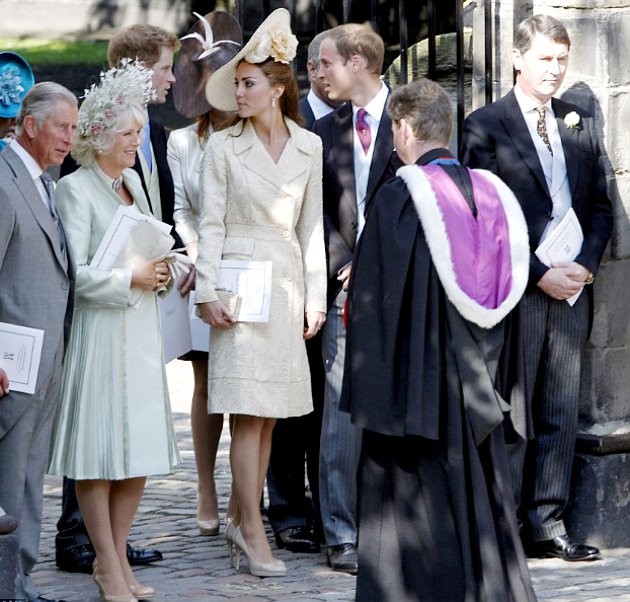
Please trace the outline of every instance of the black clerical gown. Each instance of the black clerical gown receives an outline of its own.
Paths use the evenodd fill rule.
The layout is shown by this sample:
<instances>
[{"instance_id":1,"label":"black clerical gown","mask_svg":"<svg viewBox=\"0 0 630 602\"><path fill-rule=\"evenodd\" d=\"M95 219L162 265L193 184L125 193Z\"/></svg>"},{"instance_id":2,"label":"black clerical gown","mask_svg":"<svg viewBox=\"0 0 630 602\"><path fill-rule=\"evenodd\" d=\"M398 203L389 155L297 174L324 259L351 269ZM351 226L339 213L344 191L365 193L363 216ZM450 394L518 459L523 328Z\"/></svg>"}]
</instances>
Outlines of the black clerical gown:
<instances>
[{"instance_id":1,"label":"black clerical gown","mask_svg":"<svg viewBox=\"0 0 630 602\"><path fill-rule=\"evenodd\" d=\"M405 182L399 176L384 186L376 198L355 253L348 305L348 327L342 408L351 412L353 422L364 430L359 477L359 566L356 601L499 602L526 602L535 599L519 537L505 456L502 429L497 425L505 408L493 386L503 339L502 322L485 329L463 318L448 298L435 268L419 217ZM471 181L462 167L444 167L463 193ZM442 149L423 156L417 163L425 164L448 152Z\"/></svg>"}]
</instances>

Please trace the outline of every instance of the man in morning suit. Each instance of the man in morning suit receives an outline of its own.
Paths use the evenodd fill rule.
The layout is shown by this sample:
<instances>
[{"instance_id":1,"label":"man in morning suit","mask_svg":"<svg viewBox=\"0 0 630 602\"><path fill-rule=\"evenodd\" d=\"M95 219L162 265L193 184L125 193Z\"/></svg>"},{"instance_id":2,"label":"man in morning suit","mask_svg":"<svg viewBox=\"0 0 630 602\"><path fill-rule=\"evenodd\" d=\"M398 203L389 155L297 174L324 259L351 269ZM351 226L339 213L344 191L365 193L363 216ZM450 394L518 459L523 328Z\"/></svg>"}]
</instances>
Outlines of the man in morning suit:
<instances>
[{"instance_id":1,"label":"man in morning suit","mask_svg":"<svg viewBox=\"0 0 630 602\"><path fill-rule=\"evenodd\" d=\"M320 46L318 75L330 99L351 101L314 123L313 131L323 139L323 211L329 275L328 296L329 311L322 333L324 369L326 373L320 456L320 505L329 566L335 570L353 573L357 571L356 479L360 445L360 431L350 423L350 417L339 409L345 351L345 331L343 315L354 247L364 225L373 195L380 185L392 176L400 164L394 152L390 119L384 110L389 91L380 78L384 53L384 42L368 25L346 24L328 30Z\"/></svg>"},{"instance_id":2,"label":"man in morning suit","mask_svg":"<svg viewBox=\"0 0 630 602\"><path fill-rule=\"evenodd\" d=\"M579 386L582 359L590 322L591 285L611 234L612 215L593 117L578 107L553 98L562 83L568 64L570 41L566 29L558 20L546 15L535 15L522 22L517 29L513 54L517 85L504 98L472 113L464 124L462 157L467 166L489 169L505 181L518 198L527 221L530 241L530 270L528 288L520 305L520 313L526 393L533 419L534 437L530 442L522 438L510 448L510 461L516 500L523 524L521 534L529 556L556 557L571 561L590 560L599 556L599 549L572 540L567 534L562 515L567 502L577 428ZM547 266L533 253L570 209L574 210L584 235L583 246L573 261ZM573 305L566 300L579 293Z\"/></svg>"},{"instance_id":3,"label":"man in morning suit","mask_svg":"<svg viewBox=\"0 0 630 602\"><path fill-rule=\"evenodd\" d=\"M324 391L324 373L322 359L322 338L321 332L305 342L311 376L311 387L314 406L314 411L304 416L277 420L273 433L272 447L267 478L267 486L269 501L267 516L273 530L278 547L294 552L314 553L319 551L318 541L321 537L321 521L319 509L319 461L321 425ZM308 47L307 71L310 84L310 92L299 101L300 113L304 120L304 128L311 129L315 121L339 107L344 101L329 99L321 82L317 77L320 44L327 32L321 32L314 37ZM311 500L306 496L304 475L305 457Z\"/></svg>"},{"instance_id":4,"label":"man in morning suit","mask_svg":"<svg viewBox=\"0 0 630 602\"><path fill-rule=\"evenodd\" d=\"M108 46L108 60L110 67L116 66L124 58L136 58L153 70L152 80L156 95L153 104L165 104L170 87L175 80L172 70L174 53L180 48L178 37L158 27L150 25L132 25L122 30L112 37ZM167 136L162 125L149 118L143 132L143 143L133 168L139 175L153 214L157 219L174 226L173 214L174 208L174 186L167 160ZM71 572L92 573L92 563L95 557L77 502L73 479L64 479L62 514L57 524L58 532L55 539L57 568ZM162 555L158 550L134 548L128 544L128 557L130 565L144 565L161 559ZM61 171L62 176L75 170L77 165L68 158ZM183 246L173 226L172 234L176 241L175 247Z\"/></svg>"},{"instance_id":5,"label":"man in morning suit","mask_svg":"<svg viewBox=\"0 0 630 602\"><path fill-rule=\"evenodd\" d=\"M20 392L5 383L0 389L0 506L18 519L18 570L14 592L0 592L0 599L47 600L39 595L31 576L38 554L43 502L43 481L48 455L52 426L58 402L62 370L62 362L71 322L74 293L74 265L56 209L50 176L45 171L48 167L60 165L74 143L78 112L76 99L70 91L56 83L44 82L34 86L25 97L17 121L16 137L0 156L0 322L44 330L41 360L34 394Z\"/></svg>"}]
</instances>

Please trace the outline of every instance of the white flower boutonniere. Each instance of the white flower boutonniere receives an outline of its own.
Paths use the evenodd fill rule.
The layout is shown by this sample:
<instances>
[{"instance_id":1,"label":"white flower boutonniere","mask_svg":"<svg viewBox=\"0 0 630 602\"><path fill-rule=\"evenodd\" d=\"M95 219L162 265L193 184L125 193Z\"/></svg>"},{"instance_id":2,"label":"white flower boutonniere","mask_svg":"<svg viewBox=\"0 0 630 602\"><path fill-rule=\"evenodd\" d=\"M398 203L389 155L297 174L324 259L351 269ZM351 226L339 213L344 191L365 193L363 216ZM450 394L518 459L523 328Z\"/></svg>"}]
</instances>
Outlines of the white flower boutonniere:
<instances>
[{"instance_id":1,"label":"white flower boutonniere","mask_svg":"<svg viewBox=\"0 0 630 602\"><path fill-rule=\"evenodd\" d=\"M564 117L564 122L567 128L572 129L582 129L581 122L581 118L579 114L575 111L571 111Z\"/></svg>"}]
</instances>

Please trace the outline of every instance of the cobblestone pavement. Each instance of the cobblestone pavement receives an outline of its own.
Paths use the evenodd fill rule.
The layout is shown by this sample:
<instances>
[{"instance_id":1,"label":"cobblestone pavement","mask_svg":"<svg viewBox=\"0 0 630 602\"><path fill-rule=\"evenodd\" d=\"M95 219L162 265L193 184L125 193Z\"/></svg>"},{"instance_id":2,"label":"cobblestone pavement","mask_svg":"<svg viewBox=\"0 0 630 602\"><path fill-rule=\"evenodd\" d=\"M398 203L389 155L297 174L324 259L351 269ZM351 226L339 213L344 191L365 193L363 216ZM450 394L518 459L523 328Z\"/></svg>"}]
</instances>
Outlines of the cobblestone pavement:
<instances>
[{"instance_id":1,"label":"cobblestone pavement","mask_svg":"<svg viewBox=\"0 0 630 602\"><path fill-rule=\"evenodd\" d=\"M194 522L196 490L189 415L189 403L192 387L192 371L190 365L176 360L167 366L175 425L183 464L171 475L150 479L131 534L131 541L136 545L157 547L164 553L164 561L137 570L138 580L157 589L156 602L182 600L197 602L289 600L295 602L354 601L354 577L332 571L326 566L324 555L292 554L281 549L276 554L288 564L288 577L260 579L242 571L238 573L229 566L227 550L222 533L217 537L201 537ZM603 560L589 563L569 563L559 560L532 560L529 565L538 599L554 602L630 602L630 549L605 550ZM96 587L87 575L63 573L54 566L54 534L61 503L61 478L47 477L45 486L44 525L40 549L40 562L34 574L44 597L62 598L70 602L97 602L99 598ZM220 496L220 515L224 515L230 483L228 456L229 442L226 423L219 451L217 466L217 477Z\"/></svg>"}]
</instances>

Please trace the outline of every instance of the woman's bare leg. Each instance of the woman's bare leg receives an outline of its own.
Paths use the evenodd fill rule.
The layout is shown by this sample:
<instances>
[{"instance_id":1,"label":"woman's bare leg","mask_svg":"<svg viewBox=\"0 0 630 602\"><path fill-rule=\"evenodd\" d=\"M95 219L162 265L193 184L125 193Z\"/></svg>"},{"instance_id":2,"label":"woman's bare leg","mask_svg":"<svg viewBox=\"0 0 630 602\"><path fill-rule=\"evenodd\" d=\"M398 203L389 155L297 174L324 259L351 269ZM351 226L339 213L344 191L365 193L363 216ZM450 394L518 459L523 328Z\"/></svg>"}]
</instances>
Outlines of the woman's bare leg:
<instances>
[{"instance_id":1,"label":"woman's bare leg","mask_svg":"<svg viewBox=\"0 0 630 602\"><path fill-rule=\"evenodd\" d=\"M191 420L193 443L198 479L198 496L197 519L203 521L218 520L218 503L214 475L217 451L223 427L223 414L208 414L207 399L207 376L208 364L206 360L192 362L194 377L194 389L191 407Z\"/></svg>"}]
</instances>

